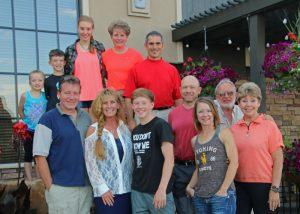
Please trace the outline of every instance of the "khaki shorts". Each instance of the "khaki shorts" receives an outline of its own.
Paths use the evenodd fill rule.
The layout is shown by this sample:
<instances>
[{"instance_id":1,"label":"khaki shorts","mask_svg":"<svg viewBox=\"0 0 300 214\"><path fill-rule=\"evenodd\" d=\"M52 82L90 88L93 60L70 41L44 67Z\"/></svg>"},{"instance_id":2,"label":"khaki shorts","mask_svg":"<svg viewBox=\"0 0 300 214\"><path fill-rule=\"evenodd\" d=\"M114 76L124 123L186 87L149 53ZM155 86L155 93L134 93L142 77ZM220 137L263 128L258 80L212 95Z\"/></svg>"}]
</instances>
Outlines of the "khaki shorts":
<instances>
[{"instance_id":1,"label":"khaki shorts","mask_svg":"<svg viewBox=\"0 0 300 214\"><path fill-rule=\"evenodd\" d=\"M89 214L92 203L92 199L93 197L92 193L92 189L90 186L80 187L65 187L53 184L52 184L49 191L45 190L45 196L48 207L48 213L51 214Z\"/></svg>"}]
</instances>

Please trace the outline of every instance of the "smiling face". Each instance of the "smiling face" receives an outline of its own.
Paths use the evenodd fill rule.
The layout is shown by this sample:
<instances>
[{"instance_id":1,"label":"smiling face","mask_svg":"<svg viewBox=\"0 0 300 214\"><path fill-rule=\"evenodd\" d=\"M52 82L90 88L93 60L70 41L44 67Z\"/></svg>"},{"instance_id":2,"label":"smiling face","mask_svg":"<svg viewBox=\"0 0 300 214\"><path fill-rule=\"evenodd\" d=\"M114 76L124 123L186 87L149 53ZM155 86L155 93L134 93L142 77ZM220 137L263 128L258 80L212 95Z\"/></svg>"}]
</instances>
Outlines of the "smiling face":
<instances>
[{"instance_id":1,"label":"smiling face","mask_svg":"<svg viewBox=\"0 0 300 214\"><path fill-rule=\"evenodd\" d=\"M201 87L199 86L199 82L195 77L191 76L187 76L183 78L181 84L181 94L183 98L184 103L189 104L193 104L199 95L201 91Z\"/></svg>"},{"instance_id":2,"label":"smiling face","mask_svg":"<svg viewBox=\"0 0 300 214\"><path fill-rule=\"evenodd\" d=\"M75 110L76 107L79 101L80 93L80 85L78 84L71 84L66 82L61 85L61 88L59 92L58 90L58 95L60 102L60 106L63 111L70 111Z\"/></svg>"},{"instance_id":3,"label":"smiling face","mask_svg":"<svg viewBox=\"0 0 300 214\"><path fill-rule=\"evenodd\" d=\"M145 121L149 119L152 115L152 110L154 107L154 102L152 102L149 98L143 97L141 97L143 96L135 98L132 102L132 107L135 113L139 119Z\"/></svg>"},{"instance_id":4,"label":"smiling face","mask_svg":"<svg viewBox=\"0 0 300 214\"><path fill-rule=\"evenodd\" d=\"M234 86L228 83L222 83L224 84L220 85L218 89L216 94L216 98L221 107L221 108L226 109L231 109L234 107L236 99L236 90Z\"/></svg>"},{"instance_id":5,"label":"smiling face","mask_svg":"<svg viewBox=\"0 0 300 214\"><path fill-rule=\"evenodd\" d=\"M65 63L65 61L64 56L52 56L49 62L49 65L53 67L52 68L55 70L53 71L59 72L63 72L64 67Z\"/></svg>"},{"instance_id":6,"label":"smiling face","mask_svg":"<svg viewBox=\"0 0 300 214\"><path fill-rule=\"evenodd\" d=\"M246 97L240 98L239 102L239 106L244 114L245 117L248 118L252 118L256 117L258 113L258 109L260 106L260 100L256 97L248 95L244 96Z\"/></svg>"},{"instance_id":7,"label":"smiling face","mask_svg":"<svg viewBox=\"0 0 300 214\"><path fill-rule=\"evenodd\" d=\"M162 56L163 46L162 38L161 37L157 35L152 35L154 36L149 36L146 43L145 42L145 47L147 51L148 55L148 58L152 60L160 60Z\"/></svg>"},{"instance_id":8,"label":"smiling face","mask_svg":"<svg viewBox=\"0 0 300 214\"><path fill-rule=\"evenodd\" d=\"M128 37L126 34L126 32L121 28L114 28L112 33L111 37L114 47L119 48L123 48L127 45L126 44Z\"/></svg>"},{"instance_id":9,"label":"smiling face","mask_svg":"<svg viewBox=\"0 0 300 214\"><path fill-rule=\"evenodd\" d=\"M44 75L40 73L32 73L31 75L30 73L29 82L30 86L32 90L39 91L44 87Z\"/></svg>"},{"instance_id":10,"label":"smiling face","mask_svg":"<svg viewBox=\"0 0 300 214\"><path fill-rule=\"evenodd\" d=\"M214 116L210 107L207 103L201 102L200 101L197 105L197 119L203 128L203 126L214 126Z\"/></svg>"},{"instance_id":11,"label":"smiling face","mask_svg":"<svg viewBox=\"0 0 300 214\"><path fill-rule=\"evenodd\" d=\"M78 35L80 40L85 42L89 42L91 39L93 33L93 29L94 29L93 23L86 21L80 21L78 25Z\"/></svg>"},{"instance_id":12,"label":"smiling face","mask_svg":"<svg viewBox=\"0 0 300 214\"><path fill-rule=\"evenodd\" d=\"M111 117L115 117L117 114L118 110L120 106L118 102L117 101L116 97L111 95L108 95L103 98L102 106L102 110L105 117L107 118Z\"/></svg>"}]
</instances>

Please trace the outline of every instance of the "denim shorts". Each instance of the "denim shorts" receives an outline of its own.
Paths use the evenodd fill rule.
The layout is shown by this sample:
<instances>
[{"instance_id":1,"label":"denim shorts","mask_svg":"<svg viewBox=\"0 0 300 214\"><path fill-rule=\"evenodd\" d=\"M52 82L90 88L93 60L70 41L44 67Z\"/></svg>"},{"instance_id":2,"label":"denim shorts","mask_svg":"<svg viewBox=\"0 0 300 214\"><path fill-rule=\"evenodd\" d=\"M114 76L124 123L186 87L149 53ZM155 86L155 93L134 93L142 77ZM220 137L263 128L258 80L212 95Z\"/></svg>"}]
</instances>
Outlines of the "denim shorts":
<instances>
[{"instance_id":1,"label":"denim shorts","mask_svg":"<svg viewBox=\"0 0 300 214\"><path fill-rule=\"evenodd\" d=\"M167 194L166 201L166 205L165 207L160 209L156 209L153 204L154 195L152 194L145 193L132 190L131 195L132 210L132 214L150 214L148 213L157 214L173 214L175 213L174 204L173 194L171 193Z\"/></svg>"},{"instance_id":2,"label":"denim shorts","mask_svg":"<svg viewBox=\"0 0 300 214\"><path fill-rule=\"evenodd\" d=\"M231 190L228 190L228 192L227 196L223 196L215 195L212 196L207 198L199 197L197 196L193 197L193 201L195 208L195 210L196 214L204 214L202 213L211 214L216 214L214 213L223 214L235 214L236 212L236 196L235 191Z\"/></svg>"}]
</instances>

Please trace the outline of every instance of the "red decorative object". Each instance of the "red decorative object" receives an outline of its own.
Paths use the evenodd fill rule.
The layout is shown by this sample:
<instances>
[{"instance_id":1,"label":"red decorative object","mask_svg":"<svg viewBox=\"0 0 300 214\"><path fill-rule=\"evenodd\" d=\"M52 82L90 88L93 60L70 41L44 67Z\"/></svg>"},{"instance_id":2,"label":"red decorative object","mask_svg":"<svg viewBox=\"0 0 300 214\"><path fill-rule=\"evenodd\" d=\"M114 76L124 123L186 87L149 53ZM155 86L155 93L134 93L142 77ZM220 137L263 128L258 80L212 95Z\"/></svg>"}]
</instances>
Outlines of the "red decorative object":
<instances>
[{"instance_id":1,"label":"red decorative object","mask_svg":"<svg viewBox=\"0 0 300 214\"><path fill-rule=\"evenodd\" d=\"M24 141L29 138L31 137L29 133L28 132L28 127L24 122L20 121L18 122L16 122L13 126L13 135L14 139L18 139Z\"/></svg>"},{"instance_id":2,"label":"red decorative object","mask_svg":"<svg viewBox=\"0 0 300 214\"><path fill-rule=\"evenodd\" d=\"M27 140L31 138L31 137L28 131L28 127L23 121L19 121L15 123L12 128L13 129L12 144L13 148L16 150L18 162L18 185L19 183L21 171L21 145Z\"/></svg>"}]
</instances>

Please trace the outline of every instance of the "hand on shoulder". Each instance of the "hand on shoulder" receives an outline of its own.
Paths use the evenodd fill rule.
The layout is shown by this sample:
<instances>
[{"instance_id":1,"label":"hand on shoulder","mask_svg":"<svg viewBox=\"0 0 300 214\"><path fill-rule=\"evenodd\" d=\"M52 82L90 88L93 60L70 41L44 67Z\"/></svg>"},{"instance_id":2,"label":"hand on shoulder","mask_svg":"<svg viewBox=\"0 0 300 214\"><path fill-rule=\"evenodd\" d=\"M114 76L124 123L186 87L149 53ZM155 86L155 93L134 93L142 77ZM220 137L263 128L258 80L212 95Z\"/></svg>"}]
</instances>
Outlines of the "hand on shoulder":
<instances>
[{"instance_id":1,"label":"hand on shoulder","mask_svg":"<svg viewBox=\"0 0 300 214\"><path fill-rule=\"evenodd\" d=\"M89 127L86 134L86 138L92 135L95 131L95 127L93 127L92 125L90 126Z\"/></svg>"},{"instance_id":2,"label":"hand on shoulder","mask_svg":"<svg viewBox=\"0 0 300 214\"><path fill-rule=\"evenodd\" d=\"M267 120L275 122L274 118L270 115L266 114L264 114L264 119Z\"/></svg>"}]
</instances>

